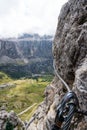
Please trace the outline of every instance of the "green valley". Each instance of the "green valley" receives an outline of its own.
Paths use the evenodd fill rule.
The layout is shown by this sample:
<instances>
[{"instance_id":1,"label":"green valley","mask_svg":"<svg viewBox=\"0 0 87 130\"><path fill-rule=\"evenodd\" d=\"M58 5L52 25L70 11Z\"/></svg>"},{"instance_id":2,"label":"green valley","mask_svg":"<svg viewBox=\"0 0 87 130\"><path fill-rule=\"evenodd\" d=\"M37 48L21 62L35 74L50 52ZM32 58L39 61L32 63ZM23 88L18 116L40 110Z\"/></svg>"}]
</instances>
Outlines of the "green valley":
<instances>
[{"instance_id":1,"label":"green valley","mask_svg":"<svg viewBox=\"0 0 87 130\"><path fill-rule=\"evenodd\" d=\"M4 103L6 105L7 109L7 111L13 110L18 114L20 115L19 117L23 120L29 120L29 119L32 115L37 107L40 103L41 102L43 101L44 97L44 91L47 85L52 81L53 77L54 76L48 75L46 75L38 78L38 80L36 79L24 79L14 80L9 77L5 74L4 73L0 73L0 76L2 76L2 81L0 77L0 85L4 84L2 83L6 84L9 83L7 84L12 84L12 86L9 86L2 89L0 89L0 105L1 107ZM22 114L21 115L19 113L27 109L29 107L30 107L29 110L26 111ZM33 108L32 106L33 104Z\"/></svg>"}]
</instances>

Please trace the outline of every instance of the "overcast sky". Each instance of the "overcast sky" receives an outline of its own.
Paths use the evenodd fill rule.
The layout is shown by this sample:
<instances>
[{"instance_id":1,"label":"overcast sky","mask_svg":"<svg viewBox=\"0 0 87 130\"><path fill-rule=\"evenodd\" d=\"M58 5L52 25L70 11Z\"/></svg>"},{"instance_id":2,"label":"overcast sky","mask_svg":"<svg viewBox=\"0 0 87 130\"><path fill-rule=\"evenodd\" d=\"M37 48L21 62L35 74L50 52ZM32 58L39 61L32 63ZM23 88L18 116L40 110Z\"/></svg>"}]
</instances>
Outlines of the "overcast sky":
<instances>
[{"instance_id":1,"label":"overcast sky","mask_svg":"<svg viewBox=\"0 0 87 130\"><path fill-rule=\"evenodd\" d=\"M42 35L45 34L54 34L55 32L58 20L58 16L61 8L64 3L68 1L66 0L0 0L0 36L5 37L13 37L19 35L17 34L26 33L38 33Z\"/></svg>"}]
</instances>

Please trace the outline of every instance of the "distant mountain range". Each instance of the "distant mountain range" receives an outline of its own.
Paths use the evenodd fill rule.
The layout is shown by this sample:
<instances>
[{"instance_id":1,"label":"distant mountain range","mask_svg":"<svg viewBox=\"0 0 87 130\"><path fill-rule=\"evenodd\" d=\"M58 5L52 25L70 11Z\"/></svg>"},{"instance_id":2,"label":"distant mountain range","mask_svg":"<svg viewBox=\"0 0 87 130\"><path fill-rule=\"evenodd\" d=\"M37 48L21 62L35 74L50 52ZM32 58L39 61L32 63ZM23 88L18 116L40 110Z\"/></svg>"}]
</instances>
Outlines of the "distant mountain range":
<instances>
[{"instance_id":1,"label":"distant mountain range","mask_svg":"<svg viewBox=\"0 0 87 130\"><path fill-rule=\"evenodd\" d=\"M53 73L53 69L52 64L53 60L52 51L52 46L53 36L47 35L41 36L37 34L33 34L33 35L25 33L17 38L0 39L0 71L2 71L6 73L15 78L17 78L31 76L34 74L51 73Z\"/></svg>"}]
</instances>

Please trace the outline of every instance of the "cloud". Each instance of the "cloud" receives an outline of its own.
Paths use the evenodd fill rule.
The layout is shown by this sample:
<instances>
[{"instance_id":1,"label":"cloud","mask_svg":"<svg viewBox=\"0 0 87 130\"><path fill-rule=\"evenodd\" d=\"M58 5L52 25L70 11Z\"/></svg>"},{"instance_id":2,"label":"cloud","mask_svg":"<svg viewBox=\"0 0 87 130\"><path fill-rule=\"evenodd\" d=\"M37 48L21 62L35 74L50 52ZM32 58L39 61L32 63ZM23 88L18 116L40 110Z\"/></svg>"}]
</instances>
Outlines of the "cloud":
<instances>
[{"instance_id":1,"label":"cloud","mask_svg":"<svg viewBox=\"0 0 87 130\"><path fill-rule=\"evenodd\" d=\"M17 7L18 5L19 7L20 2L19 4L19 0L18 1L16 0L0 0L0 16L7 15L9 12L10 14L11 9L16 9Z\"/></svg>"},{"instance_id":2,"label":"cloud","mask_svg":"<svg viewBox=\"0 0 87 130\"><path fill-rule=\"evenodd\" d=\"M16 36L21 33L26 32L31 33L48 34L54 34L56 29L58 18L58 17L61 7L67 0L35 0L37 1L33 0L0 0L0 35L5 37L12 36Z\"/></svg>"}]
</instances>

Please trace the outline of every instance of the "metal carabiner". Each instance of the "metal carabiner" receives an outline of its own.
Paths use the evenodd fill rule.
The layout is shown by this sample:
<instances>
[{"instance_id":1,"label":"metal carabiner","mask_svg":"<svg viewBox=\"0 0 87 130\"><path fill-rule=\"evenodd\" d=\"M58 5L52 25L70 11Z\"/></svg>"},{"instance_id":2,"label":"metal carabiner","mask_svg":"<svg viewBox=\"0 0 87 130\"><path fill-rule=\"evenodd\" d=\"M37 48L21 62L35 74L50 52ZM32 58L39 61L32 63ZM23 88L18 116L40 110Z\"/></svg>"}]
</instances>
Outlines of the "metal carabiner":
<instances>
[{"instance_id":1,"label":"metal carabiner","mask_svg":"<svg viewBox=\"0 0 87 130\"><path fill-rule=\"evenodd\" d=\"M74 114L76 110L79 106L79 102L77 97L75 93L72 91L69 92L65 95L60 103L57 108L57 113L55 118L55 122L54 126L52 130L68 130L68 129L70 125L70 123Z\"/></svg>"}]
</instances>

